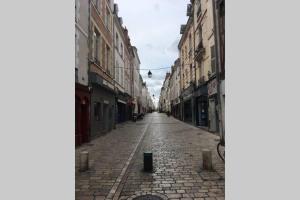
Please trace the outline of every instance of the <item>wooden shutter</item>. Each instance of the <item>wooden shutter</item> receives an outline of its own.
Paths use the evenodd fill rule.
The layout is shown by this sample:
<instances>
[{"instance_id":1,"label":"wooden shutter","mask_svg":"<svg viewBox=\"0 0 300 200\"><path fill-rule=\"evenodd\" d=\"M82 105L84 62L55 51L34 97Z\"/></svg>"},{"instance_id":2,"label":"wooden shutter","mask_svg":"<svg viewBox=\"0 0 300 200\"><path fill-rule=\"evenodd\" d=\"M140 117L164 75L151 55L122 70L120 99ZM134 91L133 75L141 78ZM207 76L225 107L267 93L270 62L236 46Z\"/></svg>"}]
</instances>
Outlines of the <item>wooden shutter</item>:
<instances>
[{"instance_id":1,"label":"wooden shutter","mask_svg":"<svg viewBox=\"0 0 300 200\"><path fill-rule=\"evenodd\" d=\"M211 67L212 73L213 75L216 71L216 65L215 50L215 46L213 46L215 45L211 46Z\"/></svg>"}]
</instances>

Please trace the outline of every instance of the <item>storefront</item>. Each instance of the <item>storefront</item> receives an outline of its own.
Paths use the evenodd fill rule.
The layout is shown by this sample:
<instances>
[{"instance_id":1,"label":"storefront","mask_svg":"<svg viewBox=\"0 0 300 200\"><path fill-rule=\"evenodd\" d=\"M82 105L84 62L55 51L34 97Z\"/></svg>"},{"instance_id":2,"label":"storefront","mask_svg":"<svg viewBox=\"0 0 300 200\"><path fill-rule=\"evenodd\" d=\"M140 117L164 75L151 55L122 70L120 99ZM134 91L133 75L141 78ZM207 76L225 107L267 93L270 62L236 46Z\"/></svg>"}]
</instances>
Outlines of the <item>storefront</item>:
<instances>
[{"instance_id":1,"label":"storefront","mask_svg":"<svg viewBox=\"0 0 300 200\"><path fill-rule=\"evenodd\" d=\"M113 129L115 125L115 96L116 96L113 85L107 81L103 79L98 75L94 73L90 73L90 78L92 86L91 105L91 137L94 138L109 131Z\"/></svg>"},{"instance_id":2,"label":"storefront","mask_svg":"<svg viewBox=\"0 0 300 200\"><path fill-rule=\"evenodd\" d=\"M217 88L217 82L216 77L208 82L208 105L208 112L209 116L208 121L208 125L209 131L213 132L215 133L219 131L219 123L217 107L218 107Z\"/></svg>"},{"instance_id":3,"label":"storefront","mask_svg":"<svg viewBox=\"0 0 300 200\"><path fill-rule=\"evenodd\" d=\"M182 100L181 105L182 103L182 115L183 119L182 120L188 123L190 123L194 124L195 122L195 117L194 104L194 100L193 93L194 87L195 86L191 85L183 91L181 96Z\"/></svg>"},{"instance_id":4,"label":"storefront","mask_svg":"<svg viewBox=\"0 0 300 200\"><path fill-rule=\"evenodd\" d=\"M90 138L89 126L90 124L90 109L89 111L90 103L90 96L89 91L87 86L84 86L80 84L76 83L75 88L75 145L78 146L84 143L89 142Z\"/></svg>"},{"instance_id":5,"label":"storefront","mask_svg":"<svg viewBox=\"0 0 300 200\"><path fill-rule=\"evenodd\" d=\"M176 99L171 101L171 111L173 116L178 119L181 119L181 113L180 102L180 98L176 98Z\"/></svg>"},{"instance_id":6,"label":"storefront","mask_svg":"<svg viewBox=\"0 0 300 200\"><path fill-rule=\"evenodd\" d=\"M133 115L133 110L134 106L133 102L132 104L133 100L128 94L127 100L127 104L126 109L127 113L126 120L132 120L133 118L132 119Z\"/></svg>"},{"instance_id":7,"label":"storefront","mask_svg":"<svg viewBox=\"0 0 300 200\"><path fill-rule=\"evenodd\" d=\"M116 123L120 123L124 122L128 120L128 104L127 106L128 99L128 95L123 92L118 90L117 92L116 99Z\"/></svg>"},{"instance_id":8,"label":"storefront","mask_svg":"<svg viewBox=\"0 0 300 200\"><path fill-rule=\"evenodd\" d=\"M207 127L208 125L208 96L207 85L205 84L197 88L198 89L194 92L195 102L196 120L196 126L203 127Z\"/></svg>"}]
</instances>

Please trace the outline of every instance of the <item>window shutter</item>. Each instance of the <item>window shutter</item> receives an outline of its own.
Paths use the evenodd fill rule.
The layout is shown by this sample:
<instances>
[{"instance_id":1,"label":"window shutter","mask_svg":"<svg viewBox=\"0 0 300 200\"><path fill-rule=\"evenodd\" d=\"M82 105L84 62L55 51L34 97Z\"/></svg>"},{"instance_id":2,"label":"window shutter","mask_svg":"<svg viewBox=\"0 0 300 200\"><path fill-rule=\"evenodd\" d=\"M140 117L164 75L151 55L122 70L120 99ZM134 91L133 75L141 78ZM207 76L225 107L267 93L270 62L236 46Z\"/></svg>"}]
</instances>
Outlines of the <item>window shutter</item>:
<instances>
[{"instance_id":1,"label":"window shutter","mask_svg":"<svg viewBox=\"0 0 300 200\"><path fill-rule=\"evenodd\" d=\"M99 39L98 50L99 48L98 52L99 50L98 55L99 61L101 64L101 52L102 54L101 46L103 41L101 37L101 35L99 35Z\"/></svg>"},{"instance_id":2,"label":"window shutter","mask_svg":"<svg viewBox=\"0 0 300 200\"><path fill-rule=\"evenodd\" d=\"M212 73L213 75L216 71L216 65L215 50L215 46L213 46L215 45L211 46L211 67Z\"/></svg>"},{"instance_id":3,"label":"window shutter","mask_svg":"<svg viewBox=\"0 0 300 200\"><path fill-rule=\"evenodd\" d=\"M96 34L94 31L92 38L92 58L95 59L95 53L96 39Z\"/></svg>"},{"instance_id":4,"label":"window shutter","mask_svg":"<svg viewBox=\"0 0 300 200\"><path fill-rule=\"evenodd\" d=\"M105 60L106 58L105 53L106 55L105 47L105 43L103 40L101 47L102 45L102 54L101 52L102 58L102 65L105 69L106 67L106 61Z\"/></svg>"},{"instance_id":5,"label":"window shutter","mask_svg":"<svg viewBox=\"0 0 300 200\"><path fill-rule=\"evenodd\" d=\"M211 62L212 73L214 74L216 71L216 60L214 59L212 59Z\"/></svg>"}]
</instances>

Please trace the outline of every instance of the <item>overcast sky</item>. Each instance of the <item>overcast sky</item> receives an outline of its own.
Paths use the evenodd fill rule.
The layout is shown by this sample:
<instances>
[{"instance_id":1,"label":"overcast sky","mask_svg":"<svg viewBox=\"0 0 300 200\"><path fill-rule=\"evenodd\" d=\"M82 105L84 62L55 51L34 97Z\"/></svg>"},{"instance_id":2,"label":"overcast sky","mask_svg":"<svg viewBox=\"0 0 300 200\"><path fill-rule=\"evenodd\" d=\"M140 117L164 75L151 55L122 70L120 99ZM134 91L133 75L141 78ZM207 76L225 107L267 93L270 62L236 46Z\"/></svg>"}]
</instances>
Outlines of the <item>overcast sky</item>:
<instances>
[{"instance_id":1,"label":"overcast sky","mask_svg":"<svg viewBox=\"0 0 300 200\"><path fill-rule=\"evenodd\" d=\"M178 57L178 51L177 47L180 37L180 25L185 24L187 20L186 11L186 6L189 2L189 0L115 0L113 1L119 5L119 16L123 18L123 25L127 26L132 45L137 47L139 56L141 63L140 69L152 69L164 67L170 67ZM169 69L165 69L163 70L152 70L153 77L150 80L147 76L148 71L142 70L140 71L144 81L146 81L150 94L155 96L156 105L159 99L160 90L162 86L166 72L171 70Z\"/></svg>"}]
</instances>

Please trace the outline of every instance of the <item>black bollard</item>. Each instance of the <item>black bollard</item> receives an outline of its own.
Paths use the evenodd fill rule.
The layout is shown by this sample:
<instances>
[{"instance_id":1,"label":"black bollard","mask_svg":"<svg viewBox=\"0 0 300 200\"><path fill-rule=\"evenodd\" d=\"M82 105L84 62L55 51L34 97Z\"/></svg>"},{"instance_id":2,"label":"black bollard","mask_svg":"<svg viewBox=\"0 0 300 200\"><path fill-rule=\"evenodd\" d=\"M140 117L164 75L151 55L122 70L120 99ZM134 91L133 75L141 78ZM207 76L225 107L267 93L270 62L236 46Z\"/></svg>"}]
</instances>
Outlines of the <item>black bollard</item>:
<instances>
[{"instance_id":1,"label":"black bollard","mask_svg":"<svg viewBox=\"0 0 300 200\"><path fill-rule=\"evenodd\" d=\"M153 169L153 159L152 152L144 152L144 171L149 172L151 172Z\"/></svg>"}]
</instances>

